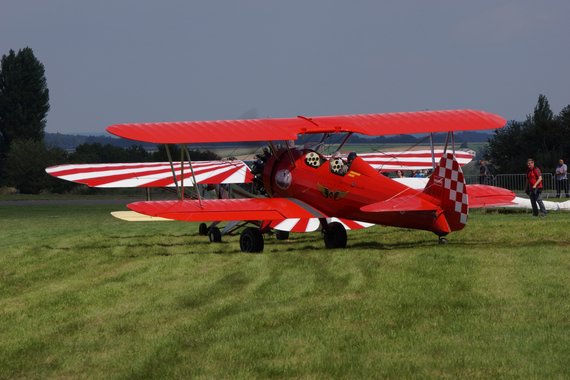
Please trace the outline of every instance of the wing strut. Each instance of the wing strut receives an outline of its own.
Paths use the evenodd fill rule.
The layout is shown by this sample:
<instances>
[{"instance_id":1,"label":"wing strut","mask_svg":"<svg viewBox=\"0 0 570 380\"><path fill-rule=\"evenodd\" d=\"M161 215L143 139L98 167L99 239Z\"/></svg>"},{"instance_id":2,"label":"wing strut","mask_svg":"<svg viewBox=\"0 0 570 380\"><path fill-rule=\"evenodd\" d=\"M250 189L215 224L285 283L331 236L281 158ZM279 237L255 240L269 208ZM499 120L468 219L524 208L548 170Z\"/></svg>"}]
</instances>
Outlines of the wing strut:
<instances>
[{"instance_id":1,"label":"wing strut","mask_svg":"<svg viewBox=\"0 0 570 380\"><path fill-rule=\"evenodd\" d=\"M181 175L180 185L181 189L181 195L180 199L183 200L184 200L185 196L184 183L184 155L185 145L182 145L180 151L180 155Z\"/></svg>"},{"instance_id":2,"label":"wing strut","mask_svg":"<svg viewBox=\"0 0 570 380\"><path fill-rule=\"evenodd\" d=\"M165 146L167 154L169 160L172 173L174 182L175 184L178 198L180 198L181 200L180 190L176 176L175 169L174 169L172 157L169 146L168 144L165 144Z\"/></svg>"},{"instance_id":3,"label":"wing strut","mask_svg":"<svg viewBox=\"0 0 570 380\"><path fill-rule=\"evenodd\" d=\"M186 154L189 164L192 176L192 179L194 187L195 188L200 207L203 208L201 196L198 187L193 168L192 163L189 152L186 145L183 145L183 152L186 152Z\"/></svg>"},{"instance_id":4,"label":"wing strut","mask_svg":"<svg viewBox=\"0 0 570 380\"><path fill-rule=\"evenodd\" d=\"M292 166L295 167L295 161L293 155L291 151L290 141L288 140L284 142L287 149L288 155L290 159Z\"/></svg>"},{"instance_id":5,"label":"wing strut","mask_svg":"<svg viewBox=\"0 0 570 380\"><path fill-rule=\"evenodd\" d=\"M455 156L455 146L454 135L453 131L449 131L447 134L444 150L444 154L446 153L449 145L450 140L451 140L452 150L452 152Z\"/></svg>"},{"instance_id":6,"label":"wing strut","mask_svg":"<svg viewBox=\"0 0 570 380\"><path fill-rule=\"evenodd\" d=\"M449 144L450 134L448 131L446 138L445 145L443 150L443 154L444 154L448 151L447 150Z\"/></svg>"},{"instance_id":7,"label":"wing strut","mask_svg":"<svg viewBox=\"0 0 570 380\"><path fill-rule=\"evenodd\" d=\"M432 162L432 170L435 170L436 165L435 156L435 150L433 142L433 133L430 133L430 143Z\"/></svg>"},{"instance_id":8,"label":"wing strut","mask_svg":"<svg viewBox=\"0 0 570 380\"><path fill-rule=\"evenodd\" d=\"M354 133L350 132L349 131L340 144L337 149L337 151L340 151L341 149L352 135Z\"/></svg>"}]
</instances>

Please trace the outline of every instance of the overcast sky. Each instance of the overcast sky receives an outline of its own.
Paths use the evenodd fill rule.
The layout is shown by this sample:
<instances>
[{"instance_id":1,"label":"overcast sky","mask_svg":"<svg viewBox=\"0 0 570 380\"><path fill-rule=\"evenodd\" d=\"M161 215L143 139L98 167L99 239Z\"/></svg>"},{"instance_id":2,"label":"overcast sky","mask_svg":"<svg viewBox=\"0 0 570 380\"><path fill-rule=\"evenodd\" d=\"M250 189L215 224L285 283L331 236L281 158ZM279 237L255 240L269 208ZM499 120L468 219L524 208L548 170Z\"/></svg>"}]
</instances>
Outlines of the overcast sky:
<instances>
[{"instance_id":1,"label":"overcast sky","mask_svg":"<svg viewBox=\"0 0 570 380\"><path fill-rule=\"evenodd\" d=\"M555 113L570 102L570 0L390 1L260 0L236 1L160 1L138 0L94 1L0 0L0 55L29 46L45 66L51 104L46 131L66 133L102 133L107 125L122 122L229 119L245 116L281 117L467 108L488 110L509 119L522 120L533 108L540 93L546 94Z\"/></svg>"}]
</instances>

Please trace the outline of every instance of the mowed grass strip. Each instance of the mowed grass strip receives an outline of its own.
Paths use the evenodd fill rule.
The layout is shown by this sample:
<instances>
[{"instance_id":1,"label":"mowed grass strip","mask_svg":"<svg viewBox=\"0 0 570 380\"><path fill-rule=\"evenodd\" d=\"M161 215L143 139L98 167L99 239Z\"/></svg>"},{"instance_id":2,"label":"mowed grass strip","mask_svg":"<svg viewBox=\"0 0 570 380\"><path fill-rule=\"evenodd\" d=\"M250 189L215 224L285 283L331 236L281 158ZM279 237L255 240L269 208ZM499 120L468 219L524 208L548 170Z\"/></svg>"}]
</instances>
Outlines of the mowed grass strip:
<instances>
[{"instance_id":1,"label":"mowed grass strip","mask_svg":"<svg viewBox=\"0 0 570 380\"><path fill-rule=\"evenodd\" d=\"M0 378L88 377L105 378L164 378L173 377L224 378L278 377L339 378L417 377L424 378L490 377L565 378L570 372L570 245L567 232L570 215L552 213L545 219L532 218L529 214L472 213L467 229L449 236L449 245L439 246L435 236L427 232L379 227L350 232L347 250L326 250L319 233L295 234L285 243L268 236L264 254L239 253L239 237L224 237L224 243L212 244L197 234L197 225L177 222L130 223L117 220L108 215L116 206L92 206L0 206Z\"/></svg>"}]
</instances>

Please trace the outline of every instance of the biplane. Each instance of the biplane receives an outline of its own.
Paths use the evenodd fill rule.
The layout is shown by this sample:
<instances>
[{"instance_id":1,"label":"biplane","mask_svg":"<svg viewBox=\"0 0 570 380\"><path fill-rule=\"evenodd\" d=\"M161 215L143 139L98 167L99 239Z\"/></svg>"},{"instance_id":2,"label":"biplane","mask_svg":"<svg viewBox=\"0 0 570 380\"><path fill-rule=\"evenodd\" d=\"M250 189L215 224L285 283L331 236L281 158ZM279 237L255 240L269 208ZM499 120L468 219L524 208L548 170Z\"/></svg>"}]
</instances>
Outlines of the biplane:
<instances>
[{"instance_id":1,"label":"biplane","mask_svg":"<svg viewBox=\"0 0 570 380\"><path fill-rule=\"evenodd\" d=\"M176 186L169 162L140 162L132 163L70 164L47 168L47 172L56 177L96 188L147 188L147 201L151 198L149 188L159 187L171 189ZM255 160L244 162L233 159L194 162L195 178L200 189L185 188L188 192L184 198L197 198L196 191L200 191L203 197L213 197L217 199L234 198L256 198L256 190L251 187L253 177L249 166L262 164L261 157L258 153ZM372 153L359 153L359 157L379 172L389 174L399 170L417 172L431 170L444 153L443 149L417 150L413 147L403 151L376 151ZM278 240L288 239L290 232L302 233L315 231L320 228L320 222L317 218L305 219L296 218L269 222ZM220 242L223 235L233 235L247 225L260 226L264 221L233 221L221 226L221 221L214 221L207 224L201 222L198 229L199 235L208 236L211 242ZM139 214L133 211L113 211L113 216L126 221L146 222L151 221L166 221L173 220ZM370 227L374 224L333 217L327 218L327 222L340 222L347 231ZM475 151L459 150L454 153L460 167L471 162L475 156ZM410 187L425 188L427 178L406 178L405 184ZM181 171L181 162L173 162L174 171ZM245 154L249 159L260 147L256 146L250 154ZM333 155L323 154L324 159L331 159ZM185 163L185 171L189 173L189 165ZM339 155L347 160L347 153Z\"/></svg>"},{"instance_id":2,"label":"biplane","mask_svg":"<svg viewBox=\"0 0 570 380\"><path fill-rule=\"evenodd\" d=\"M48 173L60 178L102 187L133 186L154 187L174 186L178 195L178 200L134 202L128 205L129 209L148 216L192 222L241 221L255 222L256 226L244 228L240 235L240 249L245 252L261 252L264 247L263 234L272 228L283 229L287 226L298 226L297 231L321 228L326 248L344 248L347 244L347 231L351 223L362 226L375 224L430 231L437 235L439 243L445 243L447 234L465 228L470 208L510 204L515 197L511 191L490 186L475 188L470 198L454 145L454 131L496 129L505 126L505 120L499 116L482 111L465 110L396 113L263 119L120 124L107 127L108 132L126 139L166 145L169 163L129 164L107 164L105 178L100 177L101 166L92 167L93 177L85 176L85 169L62 166L47 168ZM447 132L447 141L438 163L432 150L433 172L422 189L416 189L386 176L378 168L355 153L325 155L320 149L326 139L339 134L343 136L336 150L340 150L352 134L377 135L433 133ZM191 162L188 144L263 141L268 144L249 170L243 161L211 162ZM196 187L201 184L226 184L252 182L261 197L213 199L202 199L199 190L195 192L197 199L186 199L185 187ZM321 135L321 140L313 145L295 146L299 135ZM174 161L168 147L173 143L180 147L180 160Z\"/></svg>"}]
</instances>

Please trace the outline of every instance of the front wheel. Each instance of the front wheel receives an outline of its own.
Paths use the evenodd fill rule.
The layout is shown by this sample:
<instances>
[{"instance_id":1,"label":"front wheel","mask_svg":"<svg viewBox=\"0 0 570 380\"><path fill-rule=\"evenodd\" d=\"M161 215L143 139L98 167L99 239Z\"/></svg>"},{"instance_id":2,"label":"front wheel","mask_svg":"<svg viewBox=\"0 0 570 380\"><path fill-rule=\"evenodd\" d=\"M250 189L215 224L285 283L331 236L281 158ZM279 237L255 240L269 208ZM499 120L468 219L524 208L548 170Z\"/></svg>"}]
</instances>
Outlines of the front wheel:
<instances>
[{"instance_id":1,"label":"front wheel","mask_svg":"<svg viewBox=\"0 0 570 380\"><path fill-rule=\"evenodd\" d=\"M345 227L341 223L337 222L331 222L324 230L324 240L326 248L330 249L339 248L345 248L347 244L347 235Z\"/></svg>"},{"instance_id":2,"label":"front wheel","mask_svg":"<svg viewBox=\"0 0 570 380\"><path fill-rule=\"evenodd\" d=\"M263 251L264 245L264 240L263 236L261 232L258 228L250 227L246 227L242 232L240 236L240 248L242 252L255 253Z\"/></svg>"},{"instance_id":3,"label":"front wheel","mask_svg":"<svg viewBox=\"0 0 570 380\"><path fill-rule=\"evenodd\" d=\"M221 232L219 228L214 226L210 228L208 234L210 242L215 242L217 243L221 242L222 238L221 237Z\"/></svg>"}]
</instances>

